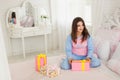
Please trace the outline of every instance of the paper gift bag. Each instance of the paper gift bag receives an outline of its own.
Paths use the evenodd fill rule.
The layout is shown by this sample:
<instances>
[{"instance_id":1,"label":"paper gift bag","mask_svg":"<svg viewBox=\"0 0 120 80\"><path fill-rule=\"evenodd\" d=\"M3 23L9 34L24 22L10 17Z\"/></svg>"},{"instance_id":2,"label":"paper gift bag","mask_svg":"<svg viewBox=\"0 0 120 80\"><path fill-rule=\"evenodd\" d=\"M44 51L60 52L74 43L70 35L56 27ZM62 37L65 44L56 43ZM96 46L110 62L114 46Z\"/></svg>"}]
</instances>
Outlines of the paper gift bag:
<instances>
[{"instance_id":1,"label":"paper gift bag","mask_svg":"<svg viewBox=\"0 0 120 80\"><path fill-rule=\"evenodd\" d=\"M36 71L40 71L40 69L41 67L46 65L47 61L47 58L45 54L40 54L36 56L35 61L35 65Z\"/></svg>"}]
</instances>

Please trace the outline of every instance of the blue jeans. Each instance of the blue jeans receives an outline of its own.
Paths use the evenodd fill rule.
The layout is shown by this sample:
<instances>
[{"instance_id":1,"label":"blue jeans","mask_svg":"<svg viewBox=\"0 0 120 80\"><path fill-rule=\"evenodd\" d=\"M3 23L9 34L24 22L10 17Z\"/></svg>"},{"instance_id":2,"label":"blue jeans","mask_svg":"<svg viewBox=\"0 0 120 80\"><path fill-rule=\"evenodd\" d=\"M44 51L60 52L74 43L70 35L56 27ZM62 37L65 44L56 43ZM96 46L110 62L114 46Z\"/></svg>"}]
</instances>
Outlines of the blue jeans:
<instances>
[{"instance_id":1,"label":"blue jeans","mask_svg":"<svg viewBox=\"0 0 120 80\"><path fill-rule=\"evenodd\" d=\"M71 69L71 65L69 63L68 58L64 58L66 59L63 59L61 65L60 64L61 69L67 70ZM92 57L91 60L90 67L93 68L97 67L101 65L101 63L99 59L95 57ZM81 56L73 55L73 59L78 60L85 59L87 57L85 56Z\"/></svg>"}]
</instances>

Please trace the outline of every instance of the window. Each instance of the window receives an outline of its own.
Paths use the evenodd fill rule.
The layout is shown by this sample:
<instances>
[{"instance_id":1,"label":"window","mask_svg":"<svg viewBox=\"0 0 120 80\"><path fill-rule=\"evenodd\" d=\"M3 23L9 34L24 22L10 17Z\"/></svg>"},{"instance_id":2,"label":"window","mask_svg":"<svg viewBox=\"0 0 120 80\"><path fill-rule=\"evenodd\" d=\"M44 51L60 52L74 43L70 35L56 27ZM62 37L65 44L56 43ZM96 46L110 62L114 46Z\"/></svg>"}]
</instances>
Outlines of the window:
<instances>
[{"instance_id":1,"label":"window","mask_svg":"<svg viewBox=\"0 0 120 80\"><path fill-rule=\"evenodd\" d=\"M85 21L86 25L92 26L91 25L91 21L92 23L91 18L91 11L92 13L91 8L91 2L87 0L73 0L75 1L71 0L70 0L69 4L70 8L69 9L71 20L75 17L80 16L78 17L82 17Z\"/></svg>"},{"instance_id":2,"label":"window","mask_svg":"<svg viewBox=\"0 0 120 80\"><path fill-rule=\"evenodd\" d=\"M84 9L84 19L86 24L90 26L91 26L91 6L90 5L86 5Z\"/></svg>"}]
</instances>

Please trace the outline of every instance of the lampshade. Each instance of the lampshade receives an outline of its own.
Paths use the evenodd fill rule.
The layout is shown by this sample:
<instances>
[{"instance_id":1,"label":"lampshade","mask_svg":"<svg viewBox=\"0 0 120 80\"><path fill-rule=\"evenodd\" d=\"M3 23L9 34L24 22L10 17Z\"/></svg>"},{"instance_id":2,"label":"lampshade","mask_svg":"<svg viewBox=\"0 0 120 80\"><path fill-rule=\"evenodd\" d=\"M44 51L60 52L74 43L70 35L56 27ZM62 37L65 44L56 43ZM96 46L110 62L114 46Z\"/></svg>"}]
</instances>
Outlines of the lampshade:
<instances>
[{"instance_id":1,"label":"lampshade","mask_svg":"<svg viewBox=\"0 0 120 80\"><path fill-rule=\"evenodd\" d=\"M47 16L47 13L44 8L41 8L40 12L41 16Z\"/></svg>"}]
</instances>

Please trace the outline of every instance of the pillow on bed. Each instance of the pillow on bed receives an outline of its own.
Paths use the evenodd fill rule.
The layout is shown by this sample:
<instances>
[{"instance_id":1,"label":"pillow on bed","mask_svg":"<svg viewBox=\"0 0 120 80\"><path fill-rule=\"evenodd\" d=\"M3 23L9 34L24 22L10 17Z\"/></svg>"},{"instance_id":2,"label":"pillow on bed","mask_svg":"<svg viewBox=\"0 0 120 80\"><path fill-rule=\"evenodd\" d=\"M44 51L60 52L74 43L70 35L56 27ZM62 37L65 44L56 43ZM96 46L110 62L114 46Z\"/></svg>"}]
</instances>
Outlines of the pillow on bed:
<instances>
[{"instance_id":1,"label":"pillow on bed","mask_svg":"<svg viewBox=\"0 0 120 80\"><path fill-rule=\"evenodd\" d=\"M97 58L98 56L98 51L99 47L102 42L102 40L98 37L93 37L93 41L94 49L94 56L95 54Z\"/></svg>"},{"instance_id":2,"label":"pillow on bed","mask_svg":"<svg viewBox=\"0 0 120 80\"><path fill-rule=\"evenodd\" d=\"M108 62L107 66L113 71L119 74L120 76L120 42L118 46L117 47L117 48L114 53L110 60Z\"/></svg>"},{"instance_id":3,"label":"pillow on bed","mask_svg":"<svg viewBox=\"0 0 120 80\"><path fill-rule=\"evenodd\" d=\"M108 41L110 42L110 49L109 60L114 53L114 51L115 51L118 44L119 41L120 43L120 28L116 28L108 30L107 29L99 28L99 29L95 31L95 36L99 37L99 38L104 40L102 40L103 42L107 40Z\"/></svg>"},{"instance_id":4,"label":"pillow on bed","mask_svg":"<svg viewBox=\"0 0 120 80\"><path fill-rule=\"evenodd\" d=\"M110 53L109 58L110 60L115 51L119 43L120 42L112 41L110 43Z\"/></svg>"},{"instance_id":5,"label":"pillow on bed","mask_svg":"<svg viewBox=\"0 0 120 80\"><path fill-rule=\"evenodd\" d=\"M97 58L98 57L102 60L107 61L109 59L110 49L110 45L109 41L104 40L98 37L94 37L93 39L94 49L94 54L97 54Z\"/></svg>"},{"instance_id":6,"label":"pillow on bed","mask_svg":"<svg viewBox=\"0 0 120 80\"><path fill-rule=\"evenodd\" d=\"M98 48L98 53L97 51L98 56L101 60L106 61L109 59L110 49L110 45L109 41L105 41L101 43Z\"/></svg>"},{"instance_id":7,"label":"pillow on bed","mask_svg":"<svg viewBox=\"0 0 120 80\"><path fill-rule=\"evenodd\" d=\"M119 30L117 29L110 29L112 30L102 29L101 28L97 30L96 29L95 36L99 36L101 38L105 40L118 41L116 42L120 41L120 28Z\"/></svg>"},{"instance_id":8,"label":"pillow on bed","mask_svg":"<svg viewBox=\"0 0 120 80\"><path fill-rule=\"evenodd\" d=\"M111 58L112 59L120 59L120 41L114 53Z\"/></svg>"}]
</instances>

